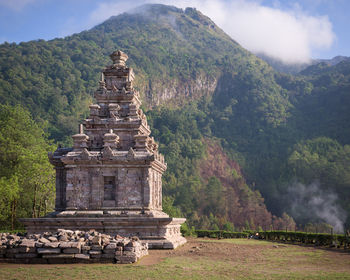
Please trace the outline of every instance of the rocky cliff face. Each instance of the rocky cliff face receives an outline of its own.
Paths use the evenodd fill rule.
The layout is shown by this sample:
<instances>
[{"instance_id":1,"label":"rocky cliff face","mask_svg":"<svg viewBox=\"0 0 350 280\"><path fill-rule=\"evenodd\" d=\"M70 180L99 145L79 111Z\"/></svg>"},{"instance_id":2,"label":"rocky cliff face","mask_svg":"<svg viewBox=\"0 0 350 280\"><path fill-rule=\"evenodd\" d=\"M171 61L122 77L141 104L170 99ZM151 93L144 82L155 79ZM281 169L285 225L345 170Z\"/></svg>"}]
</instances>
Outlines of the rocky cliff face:
<instances>
[{"instance_id":1,"label":"rocky cliff face","mask_svg":"<svg viewBox=\"0 0 350 280\"><path fill-rule=\"evenodd\" d=\"M179 106L185 104L192 100L197 100L202 97L206 97L211 96L214 92L216 88L217 84L217 78L213 77L204 74L200 75L194 79L175 79L171 80L166 83L161 80L149 81L148 85L141 86L141 91L143 92L144 100L148 106L148 107L152 108L156 106L168 105L172 105Z\"/></svg>"}]
</instances>

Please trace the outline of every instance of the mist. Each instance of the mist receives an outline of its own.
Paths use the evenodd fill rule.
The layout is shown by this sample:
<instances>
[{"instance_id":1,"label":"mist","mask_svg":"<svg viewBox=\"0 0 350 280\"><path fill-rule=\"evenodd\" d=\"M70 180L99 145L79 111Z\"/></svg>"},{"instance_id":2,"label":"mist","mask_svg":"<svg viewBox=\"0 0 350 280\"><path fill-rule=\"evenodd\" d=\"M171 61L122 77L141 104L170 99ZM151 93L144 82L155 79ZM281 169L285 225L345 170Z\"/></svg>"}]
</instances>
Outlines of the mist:
<instances>
[{"instance_id":1,"label":"mist","mask_svg":"<svg viewBox=\"0 0 350 280\"><path fill-rule=\"evenodd\" d=\"M325 191L321 189L319 181L315 181L308 185L297 182L293 182L287 189L285 199L290 207L286 209L288 213L292 215L297 221L309 222L324 222L333 226L335 232L342 233L344 232L344 223L346 219L345 211L337 204L338 196L334 193L329 191Z\"/></svg>"}]
</instances>

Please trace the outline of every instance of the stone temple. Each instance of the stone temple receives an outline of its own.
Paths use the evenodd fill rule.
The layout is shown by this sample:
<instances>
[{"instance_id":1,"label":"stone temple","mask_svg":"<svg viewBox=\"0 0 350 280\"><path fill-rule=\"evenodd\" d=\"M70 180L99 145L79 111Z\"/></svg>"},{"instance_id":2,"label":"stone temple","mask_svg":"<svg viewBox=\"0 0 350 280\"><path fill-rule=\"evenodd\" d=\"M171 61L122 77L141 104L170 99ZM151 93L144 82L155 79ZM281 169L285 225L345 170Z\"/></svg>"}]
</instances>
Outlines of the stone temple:
<instances>
[{"instance_id":1,"label":"stone temple","mask_svg":"<svg viewBox=\"0 0 350 280\"><path fill-rule=\"evenodd\" d=\"M118 234L124 236L137 236L148 243L150 248L173 249L187 241L180 234L180 225L185 222L185 218L171 218L162 211L162 175L166 168L163 155L158 152L158 145L150 135L151 131L147 123L146 117L140 107L141 103L138 92L133 87L134 74L132 69L126 66L127 55L121 51L115 51L110 56L114 63L103 70L99 87L95 93L97 104L90 105L90 115L80 126L79 133L72 136L74 143L73 148L58 148L53 154L49 154L49 158L56 170L56 195L55 212L41 218L21 219L29 233L49 231L56 231L60 229L82 230L87 231L91 229L110 234Z\"/></svg>"}]
</instances>

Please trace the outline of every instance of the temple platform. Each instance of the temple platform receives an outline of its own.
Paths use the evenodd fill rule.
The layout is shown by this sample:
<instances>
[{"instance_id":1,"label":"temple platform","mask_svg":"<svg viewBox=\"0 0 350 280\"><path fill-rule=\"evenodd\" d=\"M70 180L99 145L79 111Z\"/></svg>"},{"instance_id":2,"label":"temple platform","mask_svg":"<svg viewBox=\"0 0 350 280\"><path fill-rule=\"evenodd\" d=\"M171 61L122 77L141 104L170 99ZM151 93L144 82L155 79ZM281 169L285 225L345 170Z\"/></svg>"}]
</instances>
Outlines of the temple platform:
<instances>
[{"instance_id":1,"label":"temple platform","mask_svg":"<svg viewBox=\"0 0 350 280\"><path fill-rule=\"evenodd\" d=\"M103 211L64 211L63 216L61 212L52 214L51 216L39 218L32 218L20 219L25 226L28 233L56 232L59 229L64 229L85 231L94 230L111 235L118 235L126 237L138 236L142 241L147 242L150 249L174 249L182 244L186 243L186 239L181 236L180 228L181 224L185 222L186 218L156 217L137 215L132 216L126 215L114 216L110 214L103 214Z\"/></svg>"}]
</instances>

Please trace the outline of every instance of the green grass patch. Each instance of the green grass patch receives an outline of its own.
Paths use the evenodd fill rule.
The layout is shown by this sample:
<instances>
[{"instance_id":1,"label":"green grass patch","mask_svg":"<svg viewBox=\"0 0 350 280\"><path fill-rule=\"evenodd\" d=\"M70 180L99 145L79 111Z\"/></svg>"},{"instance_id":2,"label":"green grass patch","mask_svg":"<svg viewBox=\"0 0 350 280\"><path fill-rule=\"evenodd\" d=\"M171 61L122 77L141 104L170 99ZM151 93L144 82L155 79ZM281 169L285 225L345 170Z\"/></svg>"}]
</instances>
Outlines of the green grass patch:
<instances>
[{"instance_id":1,"label":"green grass patch","mask_svg":"<svg viewBox=\"0 0 350 280\"><path fill-rule=\"evenodd\" d=\"M158 254L159 263L149 265L131 264L133 265L99 264L39 265L8 265L0 264L0 279L48 279L52 280L59 279L94 279L98 280L119 279L201 279L281 279L350 279L350 255L346 253L337 251L330 251L293 245L277 245L267 241L240 239L226 239L222 240L202 239L190 239L188 244L168 254L168 250ZM197 247L201 247L197 254L192 251ZM145 258L156 256L152 255Z\"/></svg>"},{"instance_id":2,"label":"green grass patch","mask_svg":"<svg viewBox=\"0 0 350 280\"><path fill-rule=\"evenodd\" d=\"M271 246L274 244L271 242L262 240L248 239L237 238L231 239L203 239L199 238L197 241L213 243L211 242L226 243L240 245L244 245L253 246L260 245Z\"/></svg>"}]
</instances>

